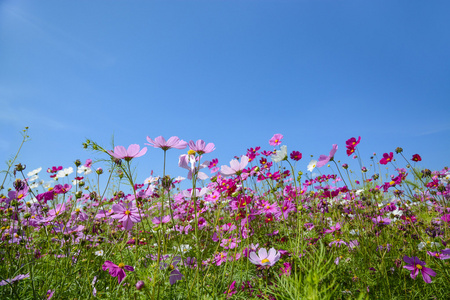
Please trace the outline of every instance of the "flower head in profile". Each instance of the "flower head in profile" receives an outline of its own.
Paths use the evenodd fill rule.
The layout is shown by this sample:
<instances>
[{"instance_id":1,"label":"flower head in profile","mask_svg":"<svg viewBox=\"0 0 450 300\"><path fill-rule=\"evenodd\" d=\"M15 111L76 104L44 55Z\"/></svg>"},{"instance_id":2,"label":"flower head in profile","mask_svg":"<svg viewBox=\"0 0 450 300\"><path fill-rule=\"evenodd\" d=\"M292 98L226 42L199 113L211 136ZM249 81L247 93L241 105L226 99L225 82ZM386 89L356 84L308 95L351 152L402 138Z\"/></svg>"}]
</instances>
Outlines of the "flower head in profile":
<instances>
[{"instance_id":1,"label":"flower head in profile","mask_svg":"<svg viewBox=\"0 0 450 300\"><path fill-rule=\"evenodd\" d=\"M179 167L185 168L185 169L189 170L187 177L188 179L192 179L193 174L197 174L197 179L204 180L208 178L209 178L205 173L201 172L199 172L200 169L205 168L209 166L209 161L206 161L202 163L197 167L197 162L200 158L193 155L185 154L181 155L180 154L179 160L179 164L178 162Z\"/></svg>"},{"instance_id":2,"label":"flower head in profile","mask_svg":"<svg viewBox=\"0 0 450 300\"><path fill-rule=\"evenodd\" d=\"M287 147L288 146L284 145L280 147L280 150L276 151L276 153L271 156L272 161L276 163L280 162L287 159Z\"/></svg>"},{"instance_id":3,"label":"flower head in profile","mask_svg":"<svg viewBox=\"0 0 450 300\"><path fill-rule=\"evenodd\" d=\"M337 144L333 144L329 154L328 156L324 155L320 155L319 159L317 163L317 168L319 168L323 166L329 162L329 161L333 159L336 152L338 148Z\"/></svg>"},{"instance_id":4,"label":"flower head in profile","mask_svg":"<svg viewBox=\"0 0 450 300\"><path fill-rule=\"evenodd\" d=\"M269 140L269 144L272 146L277 146L281 144L281 140L283 139L283 135L281 134L276 134Z\"/></svg>"},{"instance_id":5,"label":"flower head in profile","mask_svg":"<svg viewBox=\"0 0 450 300\"><path fill-rule=\"evenodd\" d=\"M260 248L257 256L256 252L251 252L249 255L249 259L253 264L261 266L272 266L279 260L281 256L280 253L273 248L270 249L268 253L265 248Z\"/></svg>"},{"instance_id":6,"label":"flower head in profile","mask_svg":"<svg viewBox=\"0 0 450 300\"><path fill-rule=\"evenodd\" d=\"M145 147L141 150L139 145L137 144L132 144L127 149L123 146L117 146L114 148L114 152L110 150L107 150L107 153L114 157L118 159L126 159L124 160L129 161L133 158L142 156L147 152L147 148Z\"/></svg>"},{"instance_id":7,"label":"flower head in profile","mask_svg":"<svg viewBox=\"0 0 450 300\"><path fill-rule=\"evenodd\" d=\"M436 276L436 273L431 268L423 267L427 264L419 259L420 258L414 257L409 257L405 255L403 259L408 265L402 267L404 268L411 271L410 275L412 279L415 279L419 272L420 272L423 278L423 279L426 283L430 283L432 282L430 276Z\"/></svg>"},{"instance_id":8,"label":"flower head in profile","mask_svg":"<svg viewBox=\"0 0 450 300\"><path fill-rule=\"evenodd\" d=\"M109 274L113 277L118 277L118 283L121 283L126 276L126 274L124 270L130 271L134 271L134 268L130 266L126 265L122 263L119 263L119 265L116 265L110 261L105 261L105 262L102 266L103 271L109 270Z\"/></svg>"},{"instance_id":9,"label":"flower head in profile","mask_svg":"<svg viewBox=\"0 0 450 300\"><path fill-rule=\"evenodd\" d=\"M243 155L241 158L241 162L240 162L236 159L230 161L230 167L226 165L221 166L221 170L220 173L224 176L240 175L245 168L248 164L249 160L248 156Z\"/></svg>"},{"instance_id":10,"label":"flower head in profile","mask_svg":"<svg viewBox=\"0 0 450 300\"><path fill-rule=\"evenodd\" d=\"M194 151L198 154L201 155L205 153L209 153L215 150L215 146L213 143L209 143L207 144L202 140L198 140L194 143L195 142L191 140L188 145L189 145L190 150Z\"/></svg>"},{"instance_id":11,"label":"flower head in profile","mask_svg":"<svg viewBox=\"0 0 450 300\"><path fill-rule=\"evenodd\" d=\"M188 143L183 140L180 140L177 136L173 136L168 139L167 141L161 136L156 137L154 140L147 136L147 140L150 144L145 144L156 148L160 148L165 151L170 149L172 148L181 149L185 149Z\"/></svg>"}]
</instances>

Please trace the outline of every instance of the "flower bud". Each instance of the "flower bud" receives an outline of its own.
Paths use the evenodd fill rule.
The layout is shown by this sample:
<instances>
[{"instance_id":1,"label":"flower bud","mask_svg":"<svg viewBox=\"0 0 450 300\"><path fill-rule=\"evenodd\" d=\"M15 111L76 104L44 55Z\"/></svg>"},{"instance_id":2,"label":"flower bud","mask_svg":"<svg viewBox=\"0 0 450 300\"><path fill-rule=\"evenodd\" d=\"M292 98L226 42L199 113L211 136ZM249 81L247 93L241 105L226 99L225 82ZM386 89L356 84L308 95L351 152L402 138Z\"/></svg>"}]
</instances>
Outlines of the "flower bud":
<instances>
[{"instance_id":1,"label":"flower bud","mask_svg":"<svg viewBox=\"0 0 450 300\"><path fill-rule=\"evenodd\" d=\"M78 158L74 163L76 167L79 167L81 164L81 162Z\"/></svg>"},{"instance_id":2,"label":"flower bud","mask_svg":"<svg viewBox=\"0 0 450 300\"><path fill-rule=\"evenodd\" d=\"M137 290L141 290L145 285L144 281L141 280L136 283L136 288Z\"/></svg>"}]
</instances>

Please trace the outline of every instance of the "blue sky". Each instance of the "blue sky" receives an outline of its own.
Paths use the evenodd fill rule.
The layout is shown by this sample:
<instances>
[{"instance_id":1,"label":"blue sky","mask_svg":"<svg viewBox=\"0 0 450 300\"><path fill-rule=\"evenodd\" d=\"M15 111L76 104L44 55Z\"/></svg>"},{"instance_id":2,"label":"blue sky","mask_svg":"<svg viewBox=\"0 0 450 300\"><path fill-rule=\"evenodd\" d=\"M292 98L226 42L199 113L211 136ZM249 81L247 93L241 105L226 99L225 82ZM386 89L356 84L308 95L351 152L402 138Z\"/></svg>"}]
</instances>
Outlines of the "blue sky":
<instances>
[{"instance_id":1,"label":"blue sky","mask_svg":"<svg viewBox=\"0 0 450 300\"><path fill-rule=\"evenodd\" d=\"M2 163L14 154L21 141L20 131L27 125L32 139L25 144L19 160L31 170L41 166L45 169L54 165L71 166L74 159L102 158L81 148L81 143L89 138L108 148L113 134L116 145L145 144L147 136L178 136L186 141L201 139L216 144L216 151L207 155L206 159L219 158L219 164L228 164L233 156L245 154L247 148L259 146L270 151L268 140L276 133L282 133L288 149L302 151L304 158L296 167L305 172L311 155L328 154L334 142L340 146L335 159L358 165L344 153L347 138L361 136L360 153L365 165L369 165L369 158L375 151L379 156L401 146L407 158L418 152L422 157L422 166L437 170L449 164L450 128L450 34L449 1L281 1L120 1L2 0L0 4L0 158ZM143 180L153 171L162 175L162 150L149 148L147 154L136 161L138 177ZM187 174L176 165L182 150L170 150L168 154L168 173L174 176Z\"/></svg>"}]
</instances>

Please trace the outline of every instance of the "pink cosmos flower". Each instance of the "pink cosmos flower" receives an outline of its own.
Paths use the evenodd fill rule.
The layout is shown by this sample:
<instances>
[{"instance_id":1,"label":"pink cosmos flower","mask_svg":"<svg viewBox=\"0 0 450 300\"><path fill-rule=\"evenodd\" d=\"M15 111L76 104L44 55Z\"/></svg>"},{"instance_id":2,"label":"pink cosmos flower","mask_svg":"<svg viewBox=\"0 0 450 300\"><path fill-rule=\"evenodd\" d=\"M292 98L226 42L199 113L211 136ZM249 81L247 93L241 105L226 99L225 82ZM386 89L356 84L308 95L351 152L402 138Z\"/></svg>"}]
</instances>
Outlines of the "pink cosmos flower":
<instances>
[{"instance_id":1,"label":"pink cosmos flower","mask_svg":"<svg viewBox=\"0 0 450 300\"><path fill-rule=\"evenodd\" d=\"M125 204L114 204L112 207L113 212L114 210L114 215L110 216L115 219L116 219L120 222L122 222L123 227L127 230L131 230L133 226L134 223L140 222L139 212L137 208L133 206L132 202L129 203L124 205Z\"/></svg>"},{"instance_id":2,"label":"pink cosmos flower","mask_svg":"<svg viewBox=\"0 0 450 300\"><path fill-rule=\"evenodd\" d=\"M276 134L269 140L269 144L272 146L277 146L281 144L281 140L283 139L283 135L281 134Z\"/></svg>"},{"instance_id":3,"label":"pink cosmos flower","mask_svg":"<svg viewBox=\"0 0 450 300\"><path fill-rule=\"evenodd\" d=\"M324 233L332 233L341 229L341 227L340 223L336 223L336 225L335 226L331 226L331 228L324 231Z\"/></svg>"},{"instance_id":4,"label":"pink cosmos flower","mask_svg":"<svg viewBox=\"0 0 450 300\"><path fill-rule=\"evenodd\" d=\"M229 167L225 165L221 166L221 170L220 173L224 176L240 175L247 165L248 165L249 159L249 158L245 155L241 157L241 162L235 159L230 161L230 166L232 167Z\"/></svg>"},{"instance_id":5,"label":"pink cosmos flower","mask_svg":"<svg viewBox=\"0 0 450 300\"><path fill-rule=\"evenodd\" d=\"M143 156L147 151L147 148L145 147L141 150L140 151L140 146L137 144L132 144L126 150L124 146L116 146L113 153L111 150L107 150L107 153L114 157L118 159L124 159L129 162L132 158L137 157Z\"/></svg>"},{"instance_id":6,"label":"pink cosmos flower","mask_svg":"<svg viewBox=\"0 0 450 300\"><path fill-rule=\"evenodd\" d=\"M103 271L105 271L109 269L109 274L113 277L118 277L118 283L121 283L126 276L124 269L128 271L134 271L134 268L130 266L126 265L122 263L119 263L119 265L116 265L110 261L105 261L105 262L102 266Z\"/></svg>"},{"instance_id":7,"label":"pink cosmos flower","mask_svg":"<svg viewBox=\"0 0 450 300\"><path fill-rule=\"evenodd\" d=\"M215 150L215 145L212 143L208 143L206 146L206 143L202 140L197 140L197 142L193 143L195 142L191 140L189 143L189 146L190 150L196 151L199 155L201 155L205 153L209 153Z\"/></svg>"},{"instance_id":8,"label":"pink cosmos flower","mask_svg":"<svg viewBox=\"0 0 450 300\"><path fill-rule=\"evenodd\" d=\"M181 149L185 149L188 143L183 140L180 140L177 136L173 136L168 139L167 141L161 136L156 137L154 140L147 136L147 141L151 144L145 144L156 148L160 148L165 151L168 150L172 148Z\"/></svg>"},{"instance_id":9,"label":"pink cosmos flower","mask_svg":"<svg viewBox=\"0 0 450 300\"><path fill-rule=\"evenodd\" d=\"M268 253L265 248L260 248L257 256L256 252L251 252L249 255L249 259L253 264L261 266L273 266L280 258L280 253L273 248L270 249Z\"/></svg>"},{"instance_id":10,"label":"pink cosmos flower","mask_svg":"<svg viewBox=\"0 0 450 300\"><path fill-rule=\"evenodd\" d=\"M405 255L403 259L408 265L402 267L411 271L410 275L412 279L415 279L419 272L422 274L423 279L426 283L430 283L432 282L430 276L436 276L436 273L430 268L423 267L427 264L426 263L421 261L419 258L415 257L409 257Z\"/></svg>"},{"instance_id":11,"label":"pink cosmos flower","mask_svg":"<svg viewBox=\"0 0 450 300\"><path fill-rule=\"evenodd\" d=\"M321 155L320 156L318 161L316 165L317 168L319 168L323 166L329 162L329 161L333 159L336 152L338 148L337 144L333 144L332 147L331 152L330 150L329 156Z\"/></svg>"},{"instance_id":12,"label":"pink cosmos flower","mask_svg":"<svg viewBox=\"0 0 450 300\"><path fill-rule=\"evenodd\" d=\"M205 168L209 166L209 161L206 161L200 164L198 168L197 167L197 162L199 158L200 157L196 157L193 155L184 154L179 156L179 167L185 168L185 169L189 170L187 178L192 179L192 174L197 174L197 179L204 180L208 178L209 178L205 173L197 171L200 169Z\"/></svg>"},{"instance_id":13,"label":"pink cosmos flower","mask_svg":"<svg viewBox=\"0 0 450 300\"><path fill-rule=\"evenodd\" d=\"M380 164L386 165L388 162L392 161L393 157L393 152L390 152L390 154L385 153L384 152L383 157L380 161Z\"/></svg>"}]
</instances>

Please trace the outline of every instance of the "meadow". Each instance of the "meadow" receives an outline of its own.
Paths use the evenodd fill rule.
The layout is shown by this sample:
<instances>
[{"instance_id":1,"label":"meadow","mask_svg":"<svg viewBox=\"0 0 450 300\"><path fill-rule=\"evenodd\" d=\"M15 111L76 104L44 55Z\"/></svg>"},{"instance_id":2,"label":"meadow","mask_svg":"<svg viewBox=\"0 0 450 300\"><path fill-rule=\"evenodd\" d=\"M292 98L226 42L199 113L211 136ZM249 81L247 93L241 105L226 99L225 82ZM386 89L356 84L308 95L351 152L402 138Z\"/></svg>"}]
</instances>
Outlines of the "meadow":
<instances>
[{"instance_id":1,"label":"meadow","mask_svg":"<svg viewBox=\"0 0 450 300\"><path fill-rule=\"evenodd\" d=\"M299 149L288 149L281 134L275 134L262 148L254 145L225 164L214 158L215 145L202 140L186 142L178 138L148 137L137 144L107 148L87 139L81 146L100 159L74 162L72 166L45 166L31 171L15 157L9 161L0 181L0 258L0 299L329 299L450 299L450 233L450 172L447 166L440 170L430 170L423 166L420 155L398 148L379 155L374 153L369 163L364 164L358 151L362 139L353 137L339 145L332 145L330 152L310 161L306 170L296 169L296 162L307 159ZM186 170L185 177L172 177L165 171L136 183L135 161L145 159L146 151L159 151L166 166L166 151L180 151L178 166Z\"/></svg>"}]
</instances>

